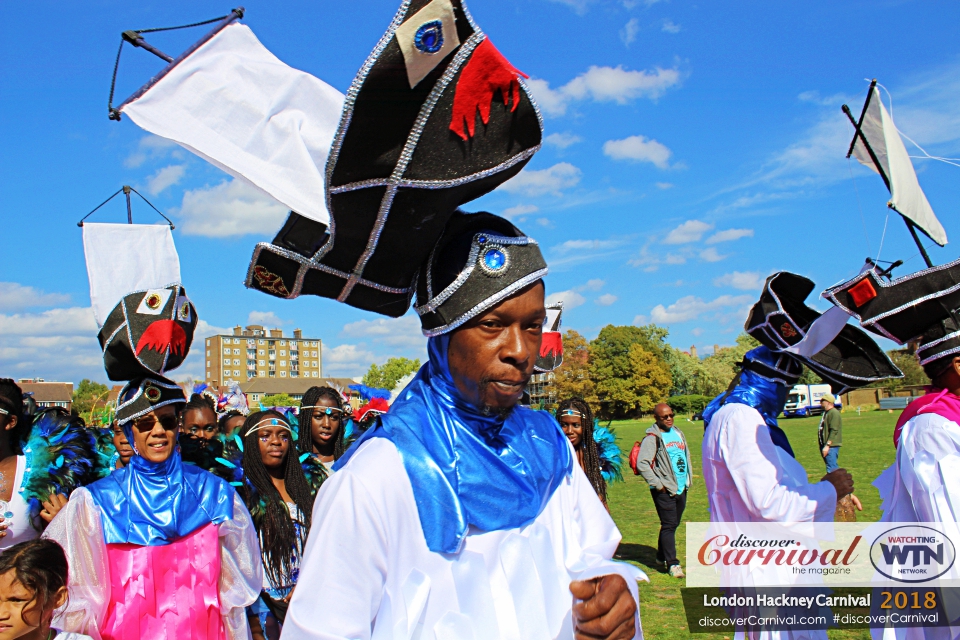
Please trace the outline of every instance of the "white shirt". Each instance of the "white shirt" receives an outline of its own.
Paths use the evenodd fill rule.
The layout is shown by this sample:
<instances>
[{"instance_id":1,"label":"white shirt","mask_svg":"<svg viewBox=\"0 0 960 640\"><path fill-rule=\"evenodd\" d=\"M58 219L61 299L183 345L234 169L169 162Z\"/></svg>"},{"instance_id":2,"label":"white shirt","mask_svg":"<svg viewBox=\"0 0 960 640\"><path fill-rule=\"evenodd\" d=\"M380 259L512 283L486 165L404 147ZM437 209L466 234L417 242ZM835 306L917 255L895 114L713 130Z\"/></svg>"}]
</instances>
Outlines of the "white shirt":
<instances>
[{"instance_id":1,"label":"white shirt","mask_svg":"<svg viewBox=\"0 0 960 640\"><path fill-rule=\"evenodd\" d=\"M929 522L960 523L960 425L937 414L927 413L915 416L903 426L894 464L882 473L873 484L879 490L882 501L882 522ZM954 639L960 637L960 627L900 629L871 629L872 636L878 640ZM947 534L952 539L958 539L955 535ZM947 613L955 615L955 610Z\"/></svg>"},{"instance_id":2,"label":"white shirt","mask_svg":"<svg viewBox=\"0 0 960 640\"><path fill-rule=\"evenodd\" d=\"M809 483L805 468L792 457L773 443L763 417L757 410L744 404L732 403L725 405L715 413L706 431L702 446L702 467L709 500L711 522L833 522L836 505L836 491L829 482ZM827 639L826 631L785 630L756 632L747 637L775 640ZM743 631L737 631L735 638L745 638Z\"/></svg>"},{"instance_id":3,"label":"white shirt","mask_svg":"<svg viewBox=\"0 0 960 640\"><path fill-rule=\"evenodd\" d=\"M282 640L386 639L457 640L544 640L573 637L569 582L614 573L623 575L635 599L638 579L647 579L639 569L610 560L622 537L579 466L558 487L539 516L529 525L515 529L487 532L469 531L459 554L438 554L427 549L410 480L395 445L385 438L373 438L362 445L347 465L325 482L318 493L298 583L283 627ZM636 638L643 638L636 616Z\"/></svg>"},{"instance_id":4,"label":"white shirt","mask_svg":"<svg viewBox=\"0 0 960 640\"><path fill-rule=\"evenodd\" d=\"M0 516L4 517L3 524L7 526L5 536L0 539L0 550L8 548L18 543L40 537L41 533L33 525L29 511L29 506L21 492L25 476L26 458L22 455L16 457L16 470L10 502L0 501ZM44 524L41 520L37 520L40 525ZM13 514L9 517L5 516L7 513Z\"/></svg>"}]
</instances>

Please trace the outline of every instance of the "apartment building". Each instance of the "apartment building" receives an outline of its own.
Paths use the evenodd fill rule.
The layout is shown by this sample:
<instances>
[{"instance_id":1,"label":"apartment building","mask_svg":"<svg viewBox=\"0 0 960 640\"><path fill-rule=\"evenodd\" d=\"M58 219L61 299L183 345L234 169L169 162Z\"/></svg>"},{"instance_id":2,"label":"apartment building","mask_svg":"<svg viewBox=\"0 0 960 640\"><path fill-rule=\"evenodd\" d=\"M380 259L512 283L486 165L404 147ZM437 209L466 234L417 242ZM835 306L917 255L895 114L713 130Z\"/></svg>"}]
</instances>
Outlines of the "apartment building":
<instances>
[{"instance_id":1,"label":"apartment building","mask_svg":"<svg viewBox=\"0 0 960 640\"><path fill-rule=\"evenodd\" d=\"M294 329L292 337L286 337L281 329L267 329L260 325L249 325L243 328L239 325L233 328L232 335L218 335L207 338L205 342L205 378L207 383L215 387L226 385L233 382L242 383L259 378L307 378L319 380L322 376L321 340L317 338L304 338L300 329Z\"/></svg>"}]
</instances>

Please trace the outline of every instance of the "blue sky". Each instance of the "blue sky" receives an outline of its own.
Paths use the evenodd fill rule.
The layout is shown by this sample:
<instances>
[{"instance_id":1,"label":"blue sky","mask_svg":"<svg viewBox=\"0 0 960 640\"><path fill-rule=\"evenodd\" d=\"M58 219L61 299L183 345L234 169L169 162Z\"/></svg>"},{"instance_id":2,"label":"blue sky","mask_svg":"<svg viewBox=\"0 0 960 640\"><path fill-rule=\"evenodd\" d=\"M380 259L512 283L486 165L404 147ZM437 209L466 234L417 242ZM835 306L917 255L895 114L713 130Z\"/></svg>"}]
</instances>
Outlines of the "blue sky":
<instances>
[{"instance_id":1,"label":"blue sky","mask_svg":"<svg viewBox=\"0 0 960 640\"><path fill-rule=\"evenodd\" d=\"M505 214L541 244L551 267L547 293L565 300L564 326L593 337L605 325L654 322L669 327L672 344L705 352L733 342L766 274L785 269L809 276L820 290L857 272L867 254L887 259L908 259L900 274L923 267L901 220L884 207L888 196L880 179L844 156L853 130L839 109L845 101L858 114L871 76L890 90L896 124L932 155L960 157L960 4L930 1L698 3L678 0L470 0L475 20L510 61L528 75L545 117L545 146L518 177L469 207ZM134 186L174 220L184 283L199 312L201 336L253 320L324 339L324 374L355 376L392 355L423 357L424 345L414 313L393 321L315 297L284 301L244 289L242 283L254 243L271 238L285 215L282 207L165 140L147 135L126 118L118 124L105 117L110 75L121 31L190 22L224 14L231 6L207 0L118 2L104 0L84 3L14 3L5 7L0 48L0 116L4 245L0 287L0 375L77 381L84 376L104 381L77 220L126 182ZM275 55L344 91L395 13L397 0L252 2L244 21ZM917 159L919 180L954 245L929 249L935 264L955 260L960 252L960 167ZM144 51L125 50L116 93L120 101L163 66ZM149 41L174 56L204 31L154 35ZM120 197L95 215L97 221L125 220ZM197 349L177 377L201 374ZM144 205L135 203L135 220L151 222L158 218Z\"/></svg>"}]
</instances>

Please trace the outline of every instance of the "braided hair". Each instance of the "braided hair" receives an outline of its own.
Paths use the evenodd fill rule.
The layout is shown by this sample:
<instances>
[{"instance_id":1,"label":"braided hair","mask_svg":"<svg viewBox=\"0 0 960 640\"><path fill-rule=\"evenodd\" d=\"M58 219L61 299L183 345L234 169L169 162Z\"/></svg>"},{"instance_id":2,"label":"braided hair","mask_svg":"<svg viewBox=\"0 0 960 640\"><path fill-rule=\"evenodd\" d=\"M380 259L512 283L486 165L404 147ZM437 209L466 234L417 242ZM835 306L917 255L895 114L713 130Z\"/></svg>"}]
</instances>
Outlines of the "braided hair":
<instances>
[{"instance_id":1,"label":"braided hair","mask_svg":"<svg viewBox=\"0 0 960 640\"><path fill-rule=\"evenodd\" d=\"M216 407L214 402L208 397L197 393L193 393L185 405L182 412L184 414L188 410L194 409L199 410L210 409L216 416Z\"/></svg>"},{"instance_id":2,"label":"braided hair","mask_svg":"<svg viewBox=\"0 0 960 640\"><path fill-rule=\"evenodd\" d=\"M24 398L21 388L12 378L0 378L0 406L9 413L8 418L17 418L17 425L7 434L12 451L18 455L22 453L22 441L25 440L30 430L30 422L24 414Z\"/></svg>"},{"instance_id":3,"label":"braided hair","mask_svg":"<svg viewBox=\"0 0 960 640\"><path fill-rule=\"evenodd\" d=\"M580 449L584 471L594 489L602 501L606 502L606 483L601 472L599 452L594 439L594 434L593 414L588 404L580 398L570 398L559 403L556 412L558 422L565 410L573 410L580 414L582 433Z\"/></svg>"},{"instance_id":4,"label":"braided hair","mask_svg":"<svg viewBox=\"0 0 960 640\"><path fill-rule=\"evenodd\" d=\"M307 390L301 401L301 410L299 416L299 430L297 448L303 453L314 454L314 443L312 437L312 421L315 414L320 409L316 408L303 410L304 407L316 407L320 399L327 398L335 401L335 407L340 410L339 429L334 445L334 460L339 459L346 450L345 433L346 412L345 403L341 395L337 390L327 386L314 386Z\"/></svg>"},{"instance_id":5,"label":"braided hair","mask_svg":"<svg viewBox=\"0 0 960 640\"><path fill-rule=\"evenodd\" d=\"M245 500L259 537L263 560L267 575L273 584L279 586L290 584L295 574L295 561L304 548L309 530L314 498L300 463L295 447L290 447L284 460L284 480L286 491L299 509L300 527L295 526L288 508L274 484L260 453L258 430L247 433L263 420L274 418L288 425L286 418L274 409L253 413L246 418L243 428L243 467L247 482L244 486Z\"/></svg>"}]
</instances>

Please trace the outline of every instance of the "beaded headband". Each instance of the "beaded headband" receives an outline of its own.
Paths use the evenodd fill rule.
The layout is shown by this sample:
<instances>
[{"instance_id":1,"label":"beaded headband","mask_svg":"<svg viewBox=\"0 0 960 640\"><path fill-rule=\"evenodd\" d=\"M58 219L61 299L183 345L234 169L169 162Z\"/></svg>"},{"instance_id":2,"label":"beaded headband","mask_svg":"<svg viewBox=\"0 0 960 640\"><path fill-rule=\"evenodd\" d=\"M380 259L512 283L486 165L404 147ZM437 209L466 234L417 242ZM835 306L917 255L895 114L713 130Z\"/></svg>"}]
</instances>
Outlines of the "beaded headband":
<instances>
[{"instance_id":1,"label":"beaded headband","mask_svg":"<svg viewBox=\"0 0 960 640\"><path fill-rule=\"evenodd\" d=\"M6 415L10 415L10 412L2 408L0 408L0 414Z\"/></svg>"},{"instance_id":2,"label":"beaded headband","mask_svg":"<svg viewBox=\"0 0 960 640\"><path fill-rule=\"evenodd\" d=\"M279 426L293 433L292 428L284 420L276 418L265 418L257 423L244 434L245 437L262 428L273 426Z\"/></svg>"},{"instance_id":3,"label":"beaded headband","mask_svg":"<svg viewBox=\"0 0 960 640\"><path fill-rule=\"evenodd\" d=\"M572 409L566 409L560 412L562 416L568 416L583 417L582 413L576 410Z\"/></svg>"},{"instance_id":4,"label":"beaded headband","mask_svg":"<svg viewBox=\"0 0 960 640\"><path fill-rule=\"evenodd\" d=\"M333 415L334 412L340 413L344 413L344 411L338 408L334 407L328 407L320 405L311 405L309 406L303 406L299 409L302 411L306 409L324 409L323 414L328 416Z\"/></svg>"}]
</instances>

